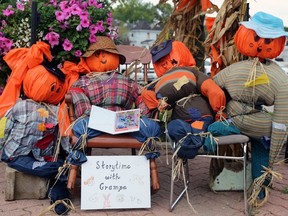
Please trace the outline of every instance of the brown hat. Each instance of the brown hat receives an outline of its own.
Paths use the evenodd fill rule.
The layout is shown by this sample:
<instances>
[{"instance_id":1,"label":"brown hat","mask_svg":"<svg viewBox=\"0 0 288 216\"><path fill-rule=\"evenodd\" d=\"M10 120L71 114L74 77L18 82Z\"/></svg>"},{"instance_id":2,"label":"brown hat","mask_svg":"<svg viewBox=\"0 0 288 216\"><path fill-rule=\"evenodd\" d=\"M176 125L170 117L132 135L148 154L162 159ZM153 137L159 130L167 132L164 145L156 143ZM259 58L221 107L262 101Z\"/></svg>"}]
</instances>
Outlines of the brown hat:
<instances>
[{"instance_id":1,"label":"brown hat","mask_svg":"<svg viewBox=\"0 0 288 216\"><path fill-rule=\"evenodd\" d=\"M97 40L96 42L89 45L88 50L81 56L84 57L89 57L94 53L99 50L103 50L111 53L118 54L120 58L120 64L125 64L126 60L125 56L119 53L119 52L117 49L117 48L112 39L106 36L97 36Z\"/></svg>"}]
</instances>

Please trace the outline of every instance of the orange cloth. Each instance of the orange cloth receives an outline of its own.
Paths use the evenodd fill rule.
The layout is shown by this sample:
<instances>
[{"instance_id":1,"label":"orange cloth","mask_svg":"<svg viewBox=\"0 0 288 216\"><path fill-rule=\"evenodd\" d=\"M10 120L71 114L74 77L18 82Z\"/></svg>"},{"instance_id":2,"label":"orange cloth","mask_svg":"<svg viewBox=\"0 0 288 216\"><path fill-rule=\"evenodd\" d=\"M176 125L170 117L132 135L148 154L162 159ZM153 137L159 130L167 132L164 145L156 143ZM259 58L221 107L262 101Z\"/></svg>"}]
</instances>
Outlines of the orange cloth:
<instances>
[{"instance_id":1,"label":"orange cloth","mask_svg":"<svg viewBox=\"0 0 288 216\"><path fill-rule=\"evenodd\" d=\"M173 67L172 60L174 60L177 62L177 66L195 66L196 64L195 60L190 51L186 46L185 44L179 41L173 41L172 44L172 49L170 53L158 61L153 64L156 75L159 77L163 76L167 71Z\"/></svg>"},{"instance_id":2,"label":"orange cloth","mask_svg":"<svg viewBox=\"0 0 288 216\"><path fill-rule=\"evenodd\" d=\"M42 62L45 56L48 61L52 61L52 56L50 50L50 46L43 42L38 42L30 48L21 48L13 49L6 54L3 58L12 71L7 83L1 96L0 97L0 117L3 117L8 110L15 104L20 95L21 86L24 78L26 74L29 69L34 67Z\"/></svg>"},{"instance_id":3,"label":"orange cloth","mask_svg":"<svg viewBox=\"0 0 288 216\"><path fill-rule=\"evenodd\" d=\"M225 107L226 105L226 97L224 92L212 79L208 79L204 81L201 86L201 92L204 96L208 97L209 101L210 104L214 112L217 112L223 108L221 107Z\"/></svg>"}]
</instances>

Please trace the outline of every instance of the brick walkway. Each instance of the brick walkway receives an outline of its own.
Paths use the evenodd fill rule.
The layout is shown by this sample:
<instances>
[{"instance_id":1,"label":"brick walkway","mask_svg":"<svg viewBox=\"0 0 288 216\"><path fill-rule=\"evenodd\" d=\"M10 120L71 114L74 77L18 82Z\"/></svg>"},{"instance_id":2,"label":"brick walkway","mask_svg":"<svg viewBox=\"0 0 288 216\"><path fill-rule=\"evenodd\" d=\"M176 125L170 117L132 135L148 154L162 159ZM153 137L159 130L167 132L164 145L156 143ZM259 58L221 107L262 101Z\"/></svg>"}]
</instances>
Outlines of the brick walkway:
<instances>
[{"instance_id":1,"label":"brick walkway","mask_svg":"<svg viewBox=\"0 0 288 216\"><path fill-rule=\"evenodd\" d=\"M156 194L152 195L151 209L107 210L92 210L86 211L80 210L80 190L79 186L74 190L72 201L76 208L76 212L72 212L68 215L74 216L78 215L121 216L147 216L151 215L162 216L177 215L186 216L190 215L213 216L239 216L244 215L243 204L243 192L219 192L215 193L211 191L208 185L209 179L209 159L199 157L189 161L190 177L189 195L191 204L199 214L194 214L187 202L186 197L182 198L179 203L172 212L169 212L170 170L170 165L166 165L166 156L161 156L157 163L158 167L161 188ZM284 189L288 187L288 164L276 165L274 169L283 175L282 181L275 178L268 203L255 211L255 215L260 216L288 216L288 193L284 194ZM44 209L49 207L49 200L26 200L4 201L5 173L5 164L0 163L0 189L1 193L0 202L0 216L38 216ZM105 154L125 154L124 150L105 150L98 150L98 155ZM280 159L284 159L284 150L279 156ZM52 212L45 215L54 215ZM179 191L178 187L175 191Z\"/></svg>"}]
</instances>

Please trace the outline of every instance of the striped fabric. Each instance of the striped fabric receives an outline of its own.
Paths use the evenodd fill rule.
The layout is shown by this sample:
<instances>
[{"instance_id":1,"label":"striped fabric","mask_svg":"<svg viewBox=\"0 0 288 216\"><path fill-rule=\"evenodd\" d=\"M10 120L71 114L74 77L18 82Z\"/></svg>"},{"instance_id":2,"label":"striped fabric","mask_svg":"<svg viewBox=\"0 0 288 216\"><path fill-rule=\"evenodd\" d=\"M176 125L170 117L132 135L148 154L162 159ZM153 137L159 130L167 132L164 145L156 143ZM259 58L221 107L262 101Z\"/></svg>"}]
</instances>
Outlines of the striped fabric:
<instances>
[{"instance_id":1,"label":"striped fabric","mask_svg":"<svg viewBox=\"0 0 288 216\"><path fill-rule=\"evenodd\" d=\"M248 80L250 72L253 67L253 59L232 64L213 77L213 80L222 88L228 91L232 99L226 106L226 112L228 116L232 117L233 124L239 128L241 132L248 135L248 136L258 138L265 135L271 137L271 141L269 161L271 167L275 161L277 155L287 139L288 115L288 78L282 69L274 62L269 60L264 64L258 62L256 66L256 78L266 72L270 82L269 84L260 84L253 87L244 87L244 83ZM264 105L269 106L274 105L274 113L272 115L259 109L260 105ZM264 71L263 70L261 65L263 65Z\"/></svg>"}]
</instances>

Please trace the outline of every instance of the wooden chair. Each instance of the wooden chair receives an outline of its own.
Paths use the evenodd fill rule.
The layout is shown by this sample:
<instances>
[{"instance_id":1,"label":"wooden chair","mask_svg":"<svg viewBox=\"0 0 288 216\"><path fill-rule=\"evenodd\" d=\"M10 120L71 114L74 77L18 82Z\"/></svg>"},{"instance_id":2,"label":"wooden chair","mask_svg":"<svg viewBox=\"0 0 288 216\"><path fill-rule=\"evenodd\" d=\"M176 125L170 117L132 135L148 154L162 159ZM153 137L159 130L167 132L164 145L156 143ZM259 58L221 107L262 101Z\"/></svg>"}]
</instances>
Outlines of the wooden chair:
<instances>
[{"instance_id":1,"label":"wooden chair","mask_svg":"<svg viewBox=\"0 0 288 216\"><path fill-rule=\"evenodd\" d=\"M132 150L132 155L136 155L136 149L140 149L142 145L138 140L127 134L112 135L108 134L102 134L102 135L89 139L87 142L86 150L88 155L91 155L92 148L128 148ZM152 193L157 192L160 188L158 177L157 167L156 163L154 158L150 162L151 184ZM78 169L78 166L72 164L68 179L67 188L72 189L75 187L76 177ZM68 92L65 96L65 101L68 107L69 117L71 122L75 121L74 106L73 108L72 97ZM72 134L71 141L72 147L78 139L78 138Z\"/></svg>"}]
</instances>

